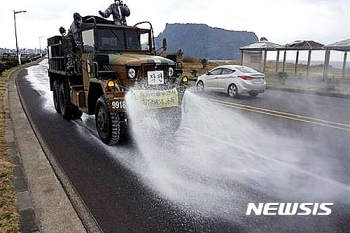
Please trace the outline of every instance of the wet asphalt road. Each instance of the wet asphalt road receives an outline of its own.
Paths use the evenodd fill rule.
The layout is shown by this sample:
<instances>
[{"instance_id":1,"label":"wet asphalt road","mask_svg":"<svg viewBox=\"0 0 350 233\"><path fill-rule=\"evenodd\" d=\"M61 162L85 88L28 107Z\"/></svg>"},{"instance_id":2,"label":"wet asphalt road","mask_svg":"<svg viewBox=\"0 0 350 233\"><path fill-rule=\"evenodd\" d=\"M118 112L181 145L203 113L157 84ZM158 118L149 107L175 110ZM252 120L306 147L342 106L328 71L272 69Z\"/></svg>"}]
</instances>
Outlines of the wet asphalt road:
<instances>
[{"instance_id":1,"label":"wet asphalt road","mask_svg":"<svg viewBox=\"0 0 350 233\"><path fill-rule=\"evenodd\" d=\"M328 182L330 180L329 184L321 187L326 194L329 189L340 189L341 194L333 195L327 199L327 195L314 197L302 194L278 195L271 192L257 178L247 182L236 180L221 181L225 188L238 193L239 198L244 197L244 201L238 201L229 196L228 200L235 204L235 212L230 209L222 216L219 210L226 211L222 202L215 206L219 209L214 211L204 211L178 203L156 191L148 184L131 168L142 152L134 140L111 149L100 142L94 128L94 120L90 117L83 116L82 120L66 121L53 110L51 96L41 87L45 87L45 80L48 80L46 65L41 65L23 71L19 76L17 84L25 106L30 109L27 113L64 171L104 232L350 232L350 196L349 192L350 182L350 131L281 118L227 107L227 111L237 111L250 121L255 122L264 129L284 138L291 138L311 146L307 148L312 158L304 159L308 162L318 159L333 164L327 171L327 180L318 177L321 168L311 172L311 179L308 172L302 174L308 182L299 185L303 188L310 187L310 194L317 187L312 184ZM242 97L236 100L229 99L224 95L206 95L208 98L272 109L283 112L288 112L349 125L349 99L344 99L275 91L269 91L254 99ZM249 202L334 202L331 216L245 216L246 207ZM298 187L300 178L288 181L292 187ZM308 168L310 164L301 164L298 173L304 166ZM203 137L195 132L191 137ZM130 164L124 159L117 158L130 158ZM276 184L268 180L265 184ZM325 164L314 163L319 167ZM277 174L273 173L267 179ZM40 80L34 82L30 79ZM218 154L222 149L218 148Z\"/></svg>"}]
</instances>

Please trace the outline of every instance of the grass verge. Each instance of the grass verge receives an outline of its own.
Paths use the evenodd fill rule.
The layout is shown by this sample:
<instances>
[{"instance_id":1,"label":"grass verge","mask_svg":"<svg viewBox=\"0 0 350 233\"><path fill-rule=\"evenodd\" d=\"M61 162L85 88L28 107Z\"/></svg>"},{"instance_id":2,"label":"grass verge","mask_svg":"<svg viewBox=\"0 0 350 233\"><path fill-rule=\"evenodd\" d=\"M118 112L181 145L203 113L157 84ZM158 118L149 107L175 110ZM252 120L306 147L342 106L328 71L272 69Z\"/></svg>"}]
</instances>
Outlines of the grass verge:
<instances>
[{"instance_id":1,"label":"grass verge","mask_svg":"<svg viewBox=\"0 0 350 233\"><path fill-rule=\"evenodd\" d=\"M6 92L6 87L7 77L10 71L6 71L0 78L0 233L13 233L20 232L19 225L19 215L17 207L17 201L15 197L15 192L13 184L13 171L15 166L9 161L8 147L5 136L6 120L6 116L4 103L4 99Z\"/></svg>"}]
</instances>

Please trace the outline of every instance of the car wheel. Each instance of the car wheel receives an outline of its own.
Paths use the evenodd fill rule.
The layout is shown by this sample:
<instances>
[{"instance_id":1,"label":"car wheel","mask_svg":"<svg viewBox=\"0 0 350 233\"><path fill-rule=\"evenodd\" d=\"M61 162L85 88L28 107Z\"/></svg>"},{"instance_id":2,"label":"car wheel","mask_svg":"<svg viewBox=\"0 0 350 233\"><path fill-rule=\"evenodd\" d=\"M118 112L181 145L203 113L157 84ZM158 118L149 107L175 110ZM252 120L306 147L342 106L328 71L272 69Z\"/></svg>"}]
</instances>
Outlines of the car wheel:
<instances>
[{"instance_id":1,"label":"car wheel","mask_svg":"<svg viewBox=\"0 0 350 233\"><path fill-rule=\"evenodd\" d=\"M53 97L54 107L57 113L61 113L60 104L58 103L60 103L59 99L60 85L58 80L55 80L53 83Z\"/></svg>"},{"instance_id":2,"label":"car wheel","mask_svg":"<svg viewBox=\"0 0 350 233\"><path fill-rule=\"evenodd\" d=\"M204 90L204 83L202 81L198 81L197 85L196 86L198 92L203 92Z\"/></svg>"},{"instance_id":3,"label":"car wheel","mask_svg":"<svg viewBox=\"0 0 350 233\"><path fill-rule=\"evenodd\" d=\"M231 97L238 97L238 90L236 85L234 84L230 84L228 88L228 95Z\"/></svg>"},{"instance_id":4,"label":"car wheel","mask_svg":"<svg viewBox=\"0 0 350 233\"><path fill-rule=\"evenodd\" d=\"M255 97L258 96L259 93L257 92L249 92L249 94L251 97Z\"/></svg>"},{"instance_id":5,"label":"car wheel","mask_svg":"<svg viewBox=\"0 0 350 233\"><path fill-rule=\"evenodd\" d=\"M117 113L115 112L109 112L108 109L108 103L104 97L105 96L101 96L98 100L96 104L95 121L97 130L101 141L108 145L113 145L119 142L120 132L119 118Z\"/></svg>"}]
</instances>

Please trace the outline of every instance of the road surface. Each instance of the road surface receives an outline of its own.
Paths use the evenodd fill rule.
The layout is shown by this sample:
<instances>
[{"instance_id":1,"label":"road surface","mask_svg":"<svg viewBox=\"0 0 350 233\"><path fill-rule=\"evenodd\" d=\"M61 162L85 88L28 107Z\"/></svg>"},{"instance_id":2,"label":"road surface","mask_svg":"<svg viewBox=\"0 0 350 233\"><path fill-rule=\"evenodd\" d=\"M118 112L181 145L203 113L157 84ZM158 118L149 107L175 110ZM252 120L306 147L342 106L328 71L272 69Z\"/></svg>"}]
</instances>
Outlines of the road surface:
<instances>
[{"instance_id":1,"label":"road surface","mask_svg":"<svg viewBox=\"0 0 350 233\"><path fill-rule=\"evenodd\" d=\"M141 123L132 126L133 135L127 143L111 147L100 142L94 124L94 117L85 115L79 120L67 121L54 111L52 96L48 86L47 59L38 65L24 70L17 79L18 88L29 117L46 145L50 150L79 195L104 232L345 232L350 231L350 136L349 99L336 98L268 90L256 98L243 97L238 99L231 99L223 95L187 93L184 108L184 120L175 135L159 135L152 119L145 118ZM309 203L311 214L290 216L278 215L246 215L249 203ZM316 215L324 212L317 203L330 203L331 215ZM132 119L138 115L133 110L129 112ZM298 213L306 213L298 208Z\"/></svg>"}]
</instances>

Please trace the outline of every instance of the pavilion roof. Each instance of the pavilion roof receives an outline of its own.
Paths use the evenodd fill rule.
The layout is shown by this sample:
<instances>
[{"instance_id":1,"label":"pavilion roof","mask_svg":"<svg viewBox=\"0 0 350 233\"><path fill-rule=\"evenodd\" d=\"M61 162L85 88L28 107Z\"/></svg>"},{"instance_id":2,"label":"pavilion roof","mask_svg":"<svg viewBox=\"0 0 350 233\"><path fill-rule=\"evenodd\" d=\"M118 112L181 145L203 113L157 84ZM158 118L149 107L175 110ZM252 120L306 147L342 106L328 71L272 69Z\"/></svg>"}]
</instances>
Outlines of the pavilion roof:
<instances>
[{"instance_id":1,"label":"pavilion roof","mask_svg":"<svg viewBox=\"0 0 350 233\"><path fill-rule=\"evenodd\" d=\"M271 50L275 50L281 46L278 44L266 41L260 41L255 43L239 48L241 49L239 50L247 50L262 51Z\"/></svg>"},{"instance_id":2,"label":"pavilion roof","mask_svg":"<svg viewBox=\"0 0 350 233\"><path fill-rule=\"evenodd\" d=\"M279 48L281 50L323 50L324 48L324 44L319 43L311 40L297 40L290 43L284 45Z\"/></svg>"},{"instance_id":3,"label":"pavilion roof","mask_svg":"<svg viewBox=\"0 0 350 233\"><path fill-rule=\"evenodd\" d=\"M332 43L325 46L324 47L325 49L330 50L348 51L350 51L350 39L345 39L347 40L344 40Z\"/></svg>"}]
</instances>

